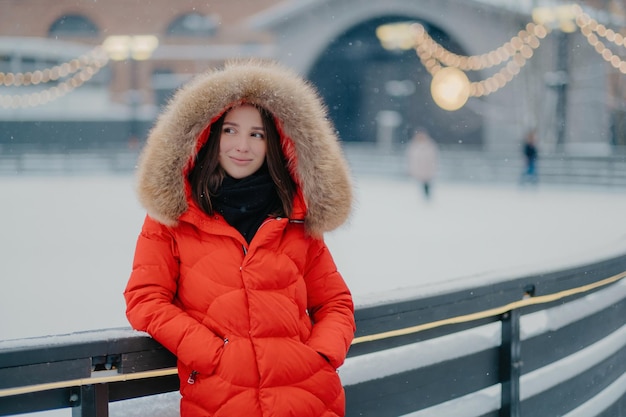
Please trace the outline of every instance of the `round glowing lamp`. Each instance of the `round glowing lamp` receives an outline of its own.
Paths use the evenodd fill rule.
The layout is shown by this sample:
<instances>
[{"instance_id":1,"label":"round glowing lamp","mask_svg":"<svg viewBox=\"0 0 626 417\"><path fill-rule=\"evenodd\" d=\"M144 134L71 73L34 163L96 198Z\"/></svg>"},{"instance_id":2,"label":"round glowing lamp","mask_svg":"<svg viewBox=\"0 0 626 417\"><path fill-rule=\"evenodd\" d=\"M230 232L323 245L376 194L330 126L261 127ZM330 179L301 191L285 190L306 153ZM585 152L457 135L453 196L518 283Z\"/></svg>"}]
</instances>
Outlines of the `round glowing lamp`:
<instances>
[{"instance_id":1,"label":"round glowing lamp","mask_svg":"<svg viewBox=\"0 0 626 417\"><path fill-rule=\"evenodd\" d=\"M436 104L443 109L449 111L454 111L460 109L468 100L470 92L470 84L469 80L464 72L454 67L445 67L434 74L431 84L431 94Z\"/></svg>"},{"instance_id":2,"label":"round glowing lamp","mask_svg":"<svg viewBox=\"0 0 626 417\"><path fill-rule=\"evenodd\" d=\"M108 36L103 43L103 48L109 56L110 59L117 61L121 61L125 60L129 57L132 39L130 36L120 35L115 35L113 36Z\"/></svg>"},{"instance_id":3,"label":"round glowing lamp","mask_svg":"<svg viewBox=\"0 0 626 417\"><path fill-rule=\"evenodd\" d=\"M124 35L113 35L107 37L103 43L103 48L110 58L117 61L125 60L131 58L134 60L145 60L149 59L153 52L158 47L159 41L157 37L153 35L136 35L132 36Z\"/></svg>"}]
</instances>

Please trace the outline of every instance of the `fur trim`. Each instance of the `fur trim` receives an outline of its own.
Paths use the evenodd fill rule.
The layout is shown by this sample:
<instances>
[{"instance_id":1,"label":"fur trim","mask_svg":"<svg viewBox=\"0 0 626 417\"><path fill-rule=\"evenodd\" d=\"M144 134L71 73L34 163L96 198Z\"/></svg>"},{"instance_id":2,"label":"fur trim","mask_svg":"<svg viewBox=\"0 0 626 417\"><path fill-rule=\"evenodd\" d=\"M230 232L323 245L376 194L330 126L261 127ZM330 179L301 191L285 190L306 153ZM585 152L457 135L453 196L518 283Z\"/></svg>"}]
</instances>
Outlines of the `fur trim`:
<instances>
[{"instance_id":1,"label":"fur trim","mask_svg":"<svg viewBox=\"0 0 626 417\"><path fill-rule=\"evenodd\" d=\"M271 112L278 121L285 150L291 166L295 165L295 173L307 206L305 225L310 235L319 236L342 225L349 216L352 204L352 184L348 167L334 129L327 116L326 108L312 86L290 70L274 62L251 60L228 61L222 69L215 69L198 76L181 88L174 96L165 110L159 117L149 135L138 164L138 192L140 201L152 218L171 227L188 208L186 197L184 172L195 156L198 137L210 121L232 105L243 101L260 106Z\"/></svg>"}]
</instances>

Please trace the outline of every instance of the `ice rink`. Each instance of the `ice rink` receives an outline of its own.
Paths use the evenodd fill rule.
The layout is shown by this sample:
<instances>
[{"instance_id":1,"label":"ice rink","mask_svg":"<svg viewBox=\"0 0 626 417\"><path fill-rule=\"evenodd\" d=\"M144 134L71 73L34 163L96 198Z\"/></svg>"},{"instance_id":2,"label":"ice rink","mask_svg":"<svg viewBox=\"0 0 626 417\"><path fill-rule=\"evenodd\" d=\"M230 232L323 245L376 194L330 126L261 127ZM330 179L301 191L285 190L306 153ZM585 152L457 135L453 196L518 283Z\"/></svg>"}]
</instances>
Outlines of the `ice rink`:
<instances>
[{"instance_id":1,"label":"ice rink","mask_svg":"<svg viewBox=\"0 0 626 417\"><path fill-rule=\"evenodd\" d=\"M626 252L626 192L622 189L557 188L540 185L536 188L503 185L435 184L432 201L424 201L416 184L407 180L360 176L355 179L356 205L349 223L325 237L337 264L353 292L357 307L403 298L419 296L587 263ZM8 176L0 177L1 210L0 223L0 274L4 288L0 310L0 340L69 333L78 331L127 326L122 293L130 271L135 241L145 214L134 196L134 180L130 175L114 176L87 175L83 176Z\"/></svg>"}]
</instances>

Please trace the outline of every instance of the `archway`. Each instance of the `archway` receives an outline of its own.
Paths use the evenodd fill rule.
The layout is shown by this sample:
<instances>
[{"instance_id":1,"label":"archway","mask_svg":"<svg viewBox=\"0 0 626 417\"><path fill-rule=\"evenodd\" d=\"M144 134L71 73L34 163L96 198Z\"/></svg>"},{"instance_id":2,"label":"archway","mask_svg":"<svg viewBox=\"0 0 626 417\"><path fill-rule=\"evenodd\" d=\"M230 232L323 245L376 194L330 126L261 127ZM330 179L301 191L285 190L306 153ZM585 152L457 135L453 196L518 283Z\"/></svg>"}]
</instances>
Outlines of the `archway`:
<instances>
[{"instance_id":1,"label":"archway","mask_svg":"<svg viewBox=\"0 0 626 417\"><path fill-rule=\"evenodd\" d=\"M430 91L431 76L421 63L414 50L384 49L376 34L376 29L383 24L412 21L421 23L437 41L453 52L464 54L460 47L441 30L418 19L402 16L386 16L367 21L349 29L331 43L314 64L308 77L318 88L329 109L329 113L342 139L347 142L376 142L381 140L381 125L390 125L393 132L388 140L390 148L401 147L412 135L415 128L424 127L442 145L462 144L475 147L482 147L482 117L466 107L453 112L443 110L434 103Z\"/></svg>"}]
</instances>

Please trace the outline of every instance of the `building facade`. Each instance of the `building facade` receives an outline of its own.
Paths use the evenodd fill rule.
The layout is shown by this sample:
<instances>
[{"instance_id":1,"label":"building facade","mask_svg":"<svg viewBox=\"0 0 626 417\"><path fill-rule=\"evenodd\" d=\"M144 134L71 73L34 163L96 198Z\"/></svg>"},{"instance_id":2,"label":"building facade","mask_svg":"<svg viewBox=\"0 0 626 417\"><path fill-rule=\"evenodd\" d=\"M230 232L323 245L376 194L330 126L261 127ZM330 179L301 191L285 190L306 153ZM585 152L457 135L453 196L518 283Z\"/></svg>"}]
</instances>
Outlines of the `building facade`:
<instances>
[{"instance_id":1,"label":"building facade","mask_svg":"<svg viewBox=\"0 0 626 417\"><path fill-rule=\"evenodd\" d=\"M523 69L492 94L470 98L465 106L453 112L437 107L430 93L432 76L413 48L386 48L377 32L381 26L406 22L422 24L441 46L458 55L477 56L496 49L517 35L532 19L533 5L517 1L514 8L484 0L392 0L385 2L354 0L331 1L273 0L188 1L93 0L3 0L0 5L0 147L9 148L24 145L100 146L123 143L134 145L141 142L159 110L178 86L199 72L218 65L228 58L250 56L276 59L304 74L319 88L343 141L377 143L383 152L401 149L417 127L425 128L443 145L495 150L515 150L528 128L537 128L548 150L584 148L606 151L624 143L622 75L611 70L579 33L545 37ZM621 2L595 0L593 6L620 16ZM494 76L496 68L467 73L473 83ZM566 68L567 84L555 85L552 79ZM561 47L563 38L569 40L566 48Z\"/></svg>"}]
</instances>

